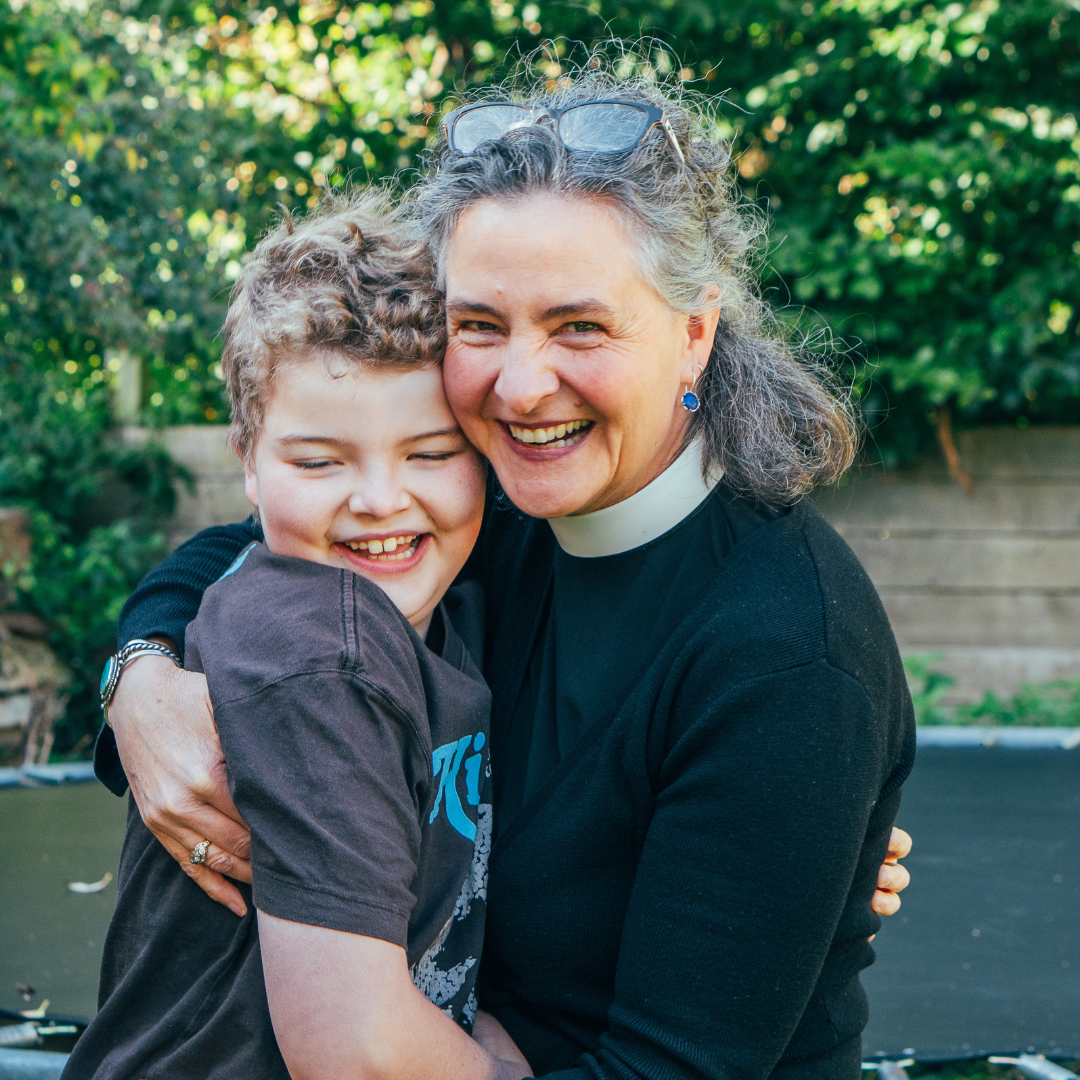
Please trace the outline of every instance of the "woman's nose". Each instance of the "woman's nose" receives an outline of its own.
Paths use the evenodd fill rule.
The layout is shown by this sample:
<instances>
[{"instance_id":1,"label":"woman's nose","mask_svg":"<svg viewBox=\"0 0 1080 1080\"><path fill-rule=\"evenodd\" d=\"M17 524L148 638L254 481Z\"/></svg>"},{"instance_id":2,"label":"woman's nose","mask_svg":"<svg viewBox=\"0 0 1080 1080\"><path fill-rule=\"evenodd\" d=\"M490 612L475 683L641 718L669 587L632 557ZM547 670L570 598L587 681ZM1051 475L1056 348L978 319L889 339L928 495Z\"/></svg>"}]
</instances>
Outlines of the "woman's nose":
<instances>
[{"instance_id":1,"label":"woman's nose","mask_svg":"<svg viewBox=\"0 0 1080 1080\"><path fill-rule=\"evenodd\" d=\"M511 341L507 349L506 360L495 383L494 392L514 414L525 416L535 410L544 399L557 393L560 386L559 375L548 364L544 349L524 344L518 345Z\"/></svg>"}]
</instances>

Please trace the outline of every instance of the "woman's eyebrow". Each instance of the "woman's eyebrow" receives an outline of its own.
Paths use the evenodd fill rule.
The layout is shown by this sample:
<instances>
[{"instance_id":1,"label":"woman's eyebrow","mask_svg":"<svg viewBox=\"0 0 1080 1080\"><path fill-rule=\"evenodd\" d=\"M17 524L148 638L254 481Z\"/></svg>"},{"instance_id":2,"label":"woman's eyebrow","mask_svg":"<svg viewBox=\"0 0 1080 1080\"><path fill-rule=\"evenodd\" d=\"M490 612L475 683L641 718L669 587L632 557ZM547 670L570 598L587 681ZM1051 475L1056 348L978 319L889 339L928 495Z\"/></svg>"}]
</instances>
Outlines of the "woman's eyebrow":
<instances>
[{"instance_id":1,"label":"woman's eyebrow","mask_svg":"<svg viewBox=\"0 0 1080 1080\"><path fill-rule=\"evenodd\" d=\"M503 314L489 304L462 299L455 299L447 302L446 307L447 313L452 316L460 316L468 314L487 314L501 319Z\"/></svg>"},{"instance_id":2,"label":"woman's eyebrow","mask_svg":"<svg viewBox=\"0 0 1080 1080\"><path fill-rule=\"evenodd\" d=\"M607 318L614 316L614 309L604 301L594 298L587 298L576 302L559 305L547 309L541 316L542 322L560 318L588 315L594 315ZM501 312L488 304L459 299L447 302L446 309L451 316L460 316L470 314L485 314L500 318L504 317Z\"/></svg>"},{"instance_id":3,"label":"woman's eyebrow","mask_svg":"<svg viewBox=\"0 0 1080 1080\"><path fill-rule=\"evenodd\" d=\"M547 309L542 316L543 321L576 316L594 315L609 318L615 314L614 309L599 299L588 298L577 302L560 305Z\"/></svg>"}]
</instances>

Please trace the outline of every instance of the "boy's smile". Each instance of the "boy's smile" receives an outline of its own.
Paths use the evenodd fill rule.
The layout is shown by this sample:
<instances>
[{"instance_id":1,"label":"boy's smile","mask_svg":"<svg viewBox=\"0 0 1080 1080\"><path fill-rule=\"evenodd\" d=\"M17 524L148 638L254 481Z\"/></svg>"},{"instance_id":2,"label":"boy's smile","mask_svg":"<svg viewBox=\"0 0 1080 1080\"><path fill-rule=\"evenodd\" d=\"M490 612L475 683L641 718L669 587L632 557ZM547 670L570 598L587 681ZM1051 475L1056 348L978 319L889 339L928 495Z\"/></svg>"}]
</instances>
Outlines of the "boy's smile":
<instances>
[{"instance_id":1,"label":"boy's smile","mask_svg":"<svg viewBox=\"0 0 1080 1080\"><path fill-rule=\"evenodd\" d=\"M484 462L463 437L443 394L441 371L436 367L368 368L328 353L281 362L246 473L246 494L259 513L266 541L272 552L348 568L378 583L421 636L426 632L432 613L470 553L481 524L484 493Z\"/></svg>"},{"instance_id":2,"label":"boy's smile","mask_svg":"<svg viewBox=\"0 0 1080 1080\"><path fill-rule=\"evenodd\" d=\"M348 551L342 554L356 556L356 564L361 567L376 570L383 566L390 566L390 572L400 572L406 568L403 563L407 560L422 558L421 548L427 540L426 535L410 535L382 536L369 535L359 539L342 541L341 543Z\"/></svg>"}]
</instances>

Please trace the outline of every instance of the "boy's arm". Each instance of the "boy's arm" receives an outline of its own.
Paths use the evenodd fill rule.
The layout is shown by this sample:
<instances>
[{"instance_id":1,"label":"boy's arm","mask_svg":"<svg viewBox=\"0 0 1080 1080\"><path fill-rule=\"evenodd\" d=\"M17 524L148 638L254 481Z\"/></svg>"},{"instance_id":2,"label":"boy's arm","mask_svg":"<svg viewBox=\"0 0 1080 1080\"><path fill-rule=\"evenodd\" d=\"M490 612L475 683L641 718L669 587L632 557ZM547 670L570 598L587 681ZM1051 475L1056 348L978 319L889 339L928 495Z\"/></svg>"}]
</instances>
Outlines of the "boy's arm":
<instances>
[{"instance_id":1,"label":"boy's arm","mask_svg":"<svg viewBox=\"0 0 1080 1080\"><path fill-rule=\"evenodd\" d=\"M360 670L334 670L314 656L304 672L279 677L248 695L229 700L209 667L210 681L219 697L217 717L235 802L253 829L253 901L259 912L260 950L276 1037L294 1080L429 1080L520 1080L529 1069L498 1062L413 986L406 951L416 898L413 889L433 782L423 683L413 655L390 625L382 633L367 635L359 648Z\"/></svg>"},{"instance_id":2,"label":"boy's arm","mask_svg":"<svg viewBox=\"0 0 1080 1080\"><path fill-rule=\"evenodd\" d=\"M533 1074L522 1057L515 1060L495 1058L465 1034L454 1021L419 993L410 978L404 949L387 941L279 919L259 911L260 947L268 1000L278 1044L293 1080L482 1080L517 1080Z\"/></svg>"}]
</instances>

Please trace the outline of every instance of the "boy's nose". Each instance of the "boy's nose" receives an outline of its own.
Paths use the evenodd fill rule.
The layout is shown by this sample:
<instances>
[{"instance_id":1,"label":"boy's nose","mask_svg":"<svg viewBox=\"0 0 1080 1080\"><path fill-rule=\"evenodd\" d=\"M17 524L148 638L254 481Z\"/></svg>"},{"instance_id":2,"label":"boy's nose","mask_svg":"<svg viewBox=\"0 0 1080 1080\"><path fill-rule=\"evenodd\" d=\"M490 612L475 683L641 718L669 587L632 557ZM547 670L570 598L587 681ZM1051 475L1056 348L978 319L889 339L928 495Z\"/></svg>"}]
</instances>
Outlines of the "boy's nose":
<instances>
[{"instance_id":1,"label":"boy's nose","mask_svg":"<svg viewBox=\"0 0 1080 1080\"><path fill-rule=\"evenodd\" d=\"M353 493L348 502L349 511L357 516L379 519L386 519L409 508L411 504L411 499L407 491L390 477L366 479Z\"/></svg>"}]
</instances>

